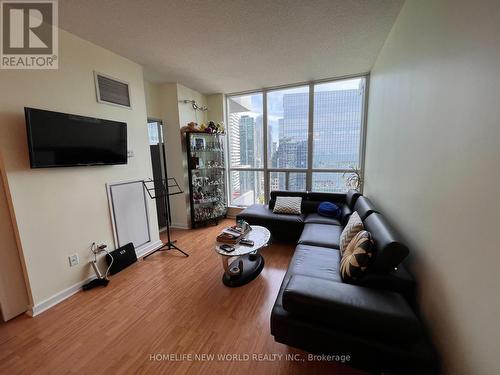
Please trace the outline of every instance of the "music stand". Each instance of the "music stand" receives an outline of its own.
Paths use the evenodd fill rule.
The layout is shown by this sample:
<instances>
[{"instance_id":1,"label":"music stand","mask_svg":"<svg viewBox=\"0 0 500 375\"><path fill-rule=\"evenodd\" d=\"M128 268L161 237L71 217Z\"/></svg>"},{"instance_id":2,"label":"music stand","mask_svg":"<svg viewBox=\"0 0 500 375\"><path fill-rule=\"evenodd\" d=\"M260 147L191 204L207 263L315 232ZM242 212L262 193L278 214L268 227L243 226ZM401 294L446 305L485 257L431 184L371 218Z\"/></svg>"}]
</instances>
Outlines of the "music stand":
<instances>
[{"instance_id":1,"label":"music stand","mask_svg":"<svg viewBox=\"0 0 500 375\"><path fill-rule=\"evenodd\" d=\"M170 228L170 201L169 197L172 195L182 194L183 192L175 179L171 177L172 178L153 180L151 179L142 181L145 188L150 198L155 200L163 198L166 211L167 238L167 242L157 249L143 257L143 260L150 256L159 251L177 250L188 257L189 255L174 244L176 241L171 241ZM171 187L175 191L170 192Z\"/></svg>"}]
</instances>

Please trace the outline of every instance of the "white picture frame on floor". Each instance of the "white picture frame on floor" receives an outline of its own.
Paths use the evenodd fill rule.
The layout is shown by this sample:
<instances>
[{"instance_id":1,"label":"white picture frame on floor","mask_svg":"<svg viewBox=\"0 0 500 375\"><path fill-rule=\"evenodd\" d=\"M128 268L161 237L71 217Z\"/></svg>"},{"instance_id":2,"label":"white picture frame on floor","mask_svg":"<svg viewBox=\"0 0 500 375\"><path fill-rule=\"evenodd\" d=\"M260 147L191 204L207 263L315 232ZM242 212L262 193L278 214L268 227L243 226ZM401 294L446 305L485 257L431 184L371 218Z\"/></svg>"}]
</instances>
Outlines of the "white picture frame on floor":
<instances>
[{"instance_id":1,"label":"white picture frame on floor","mask_svg":"<svg viewBox=\"0 0 500 375\"><path fill-rule=\"evenodd\" d=\"M152 243L152 237L149 214L148 199L143 184L143 180L136 179L125 181L109 183L106 184L111 220L112 224L115 248L121 247L130 242L134 244L135 249L138 256L150 250Z\"/></svg>"}]
</instances>

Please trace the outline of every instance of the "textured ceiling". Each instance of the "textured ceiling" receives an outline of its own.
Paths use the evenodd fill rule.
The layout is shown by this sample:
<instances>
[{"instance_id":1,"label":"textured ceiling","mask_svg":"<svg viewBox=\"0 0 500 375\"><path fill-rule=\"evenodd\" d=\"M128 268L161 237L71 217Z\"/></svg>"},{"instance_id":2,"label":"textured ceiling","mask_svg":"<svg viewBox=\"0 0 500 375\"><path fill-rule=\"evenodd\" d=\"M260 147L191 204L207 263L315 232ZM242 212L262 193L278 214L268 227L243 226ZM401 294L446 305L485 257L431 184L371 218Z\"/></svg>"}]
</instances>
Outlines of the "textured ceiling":
<instances>
[{"instance_id":1,"label":"textured ceiling","mask_svg":"<svg viewBox=\"0 0 500 375\"><path fill-rule=\"evenodd\" d=\"M404 0L287 0L189 0L63 0L58 2L60 10L59 23L63 29L128 58L144 66L146 78L154 82L178 82L204 93L226 93L365 72L370 70L403 4Z\"/></svg>"}]
</instances>

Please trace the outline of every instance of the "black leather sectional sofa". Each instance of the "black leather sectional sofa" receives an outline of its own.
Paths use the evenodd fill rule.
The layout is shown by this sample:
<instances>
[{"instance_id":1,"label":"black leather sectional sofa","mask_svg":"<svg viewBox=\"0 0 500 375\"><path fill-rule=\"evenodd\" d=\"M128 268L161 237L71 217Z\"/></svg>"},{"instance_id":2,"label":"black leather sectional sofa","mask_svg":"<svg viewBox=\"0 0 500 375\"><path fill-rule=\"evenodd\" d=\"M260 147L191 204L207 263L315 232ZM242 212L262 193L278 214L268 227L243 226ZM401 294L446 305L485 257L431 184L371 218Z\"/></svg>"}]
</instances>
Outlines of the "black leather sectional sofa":
<instances>
[{"instance_id":1,"label":"black leather sectional sofa","mask_svg":"<svg viewBox=\"0 0 500 375\"><path fill-rule=\"evenodd\" d=\"M376 373L387 372L406 374L431 374L437 372L437 358L416 312L414 300L415 292L415 281L400 262L408 255L408 249L399 239L384 217L368 199L352 189L346 194L279 191L273 191L268 205L254 205L241 212L237 217L255 225L265 226L272 232L273 239L297 241L295 252L283 281L271 314L271 333L278 342L314 353L349 356L346 364ZM376 256L368 272L354 284L343 283L340 274L339 236L353 211L357 211L375 243ZM298 196L302 198L302 215L285 215L272 213L277 196ZM317 215L317 206L324 201L330 201L340 206L342 211L340 220Z\"/></svg>"}]
</instances>

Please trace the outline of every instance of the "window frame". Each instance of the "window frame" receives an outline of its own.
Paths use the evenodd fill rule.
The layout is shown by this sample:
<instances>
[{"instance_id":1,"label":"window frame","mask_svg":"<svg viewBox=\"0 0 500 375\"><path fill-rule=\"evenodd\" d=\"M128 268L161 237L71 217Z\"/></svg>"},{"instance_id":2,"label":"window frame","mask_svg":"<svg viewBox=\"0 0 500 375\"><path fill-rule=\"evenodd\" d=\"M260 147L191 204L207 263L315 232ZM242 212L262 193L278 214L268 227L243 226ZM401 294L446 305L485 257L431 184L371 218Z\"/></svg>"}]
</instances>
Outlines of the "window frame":
<instances>
[{"instance_id":1,"label":"window frame","mask_svg":"<svg viewBox=\"0 0 500 375\"><path fill-rule=\"evenodd\" d=\"M229 131L226 132L227 150L226 155L227 175L227 201L229 207L240 208L244 207L231 205L231 181L229 181L231 171L251 171L264 173L264 194L266 203L270 196L270 174L273 172L285 172L286 187L288 188L289 178L290 173L299 172L306 173L306 191L312 191L312 177L314 172L333 173L347 173L352 171L347 168L313 168L313 152L314 142L313 138L314 130L314 92L315 85L319 84L358 78L364 78L364 89L362 101L360 138L359 147L359 162L360 176L364 180L365 165L367 122L367 113L369 86L370 74L368 72L358 74L291 84L269 87L247 91L230 93L224 95L224 105L226 109L224 116L226 124L229 124L229 118L228 101L230 97L243 95L262 94L263 136L263 168L231 167L229 158L230 138ZM308 133L307 168L273 168L268 166L268 121L267 96L269 92L286 89L295 88L308 85L309 90ZM363 184L361 184L361 193L363 189Z\"/></svg>"}]
</instances>

